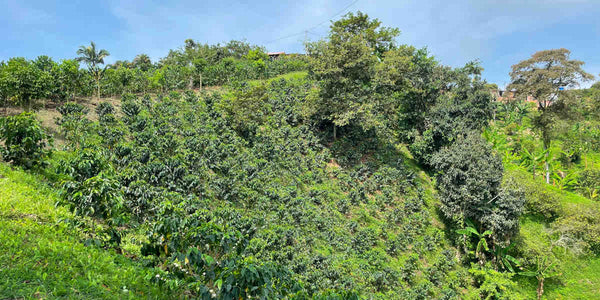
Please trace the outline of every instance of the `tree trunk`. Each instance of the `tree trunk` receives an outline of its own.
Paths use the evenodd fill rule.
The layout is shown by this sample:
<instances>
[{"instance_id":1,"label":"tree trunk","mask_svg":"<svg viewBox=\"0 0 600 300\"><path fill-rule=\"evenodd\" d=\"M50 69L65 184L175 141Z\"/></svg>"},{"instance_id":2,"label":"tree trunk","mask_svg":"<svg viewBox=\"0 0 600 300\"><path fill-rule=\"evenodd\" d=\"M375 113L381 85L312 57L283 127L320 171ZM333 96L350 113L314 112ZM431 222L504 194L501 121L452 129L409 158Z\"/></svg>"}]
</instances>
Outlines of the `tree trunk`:
<instances>
[{"instance_id":1,"label":"tree trunk","mask_svg":"<svg viewBox=\"0 0 600 300\"><path fill-rule=\"evenodd\" d=\"M100 99L100 82L99 78L96 79L97 85L97 98Z\"/></svg>"},{"instance_id":2,"label":"tree trunk","mask_svg":"<svg viewBox=\"0 0 600 300\"><path fill-rule=\"evenodd\" d=\"M336 126L334 122L333 127L333 137L334 141L335 141L337 137L336 134Z\"/></svg>"},{"instance_id":3,"label":"tree trunk","mask_svg":"<svg viewBox=\"0 0 600 300\"><path fill-rule=\"evenodd\" d=\"M539 300L541 300L542 295L544 291L543 287L544 283L544 278L539 278L541 279L538 279L537 298Z\"/></svg>"},{"instance_id":4,"label":"tree trunk","mask_svg":"<svg viewBox=\"0 0 600 300\"><path fill-rule=\"evenodd\" d=\"M545 162L546 178L546 183L549 184L550 184L550 180L549 165L548 161ZM546 158L548 155L548 153L546 153Z\"/></svg>"},{"instance_id":5,"label":"tree trunk","mask_svg":"<svg viewBox=\"0 0 600 300\"><path fill-rule=\"evenodd\" d=\"M548 147L544 142L545 160L545 173L546 183L549 184L550 182L549 164L548 158L549 159Z\"/></svg>"}]
</instances>

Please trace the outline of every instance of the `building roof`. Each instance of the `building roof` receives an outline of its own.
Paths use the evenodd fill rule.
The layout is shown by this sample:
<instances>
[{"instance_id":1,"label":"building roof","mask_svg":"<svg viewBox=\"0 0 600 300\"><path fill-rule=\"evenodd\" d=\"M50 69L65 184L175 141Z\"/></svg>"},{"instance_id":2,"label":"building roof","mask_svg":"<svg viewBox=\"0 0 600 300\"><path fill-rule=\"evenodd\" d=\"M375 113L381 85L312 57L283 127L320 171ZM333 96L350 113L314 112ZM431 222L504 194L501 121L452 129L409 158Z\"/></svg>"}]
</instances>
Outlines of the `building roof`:
<instances>
[{"instance_id":1,"label":"building roof","mask_svg":"<svg viewBox=\"0 0 600 300\"><path fill-rule=\"evenodd\" d=\"M278 55L282 55L286 53L284 52L269 52L267 53L269 56Z\"/></svg>"}]
</instances>

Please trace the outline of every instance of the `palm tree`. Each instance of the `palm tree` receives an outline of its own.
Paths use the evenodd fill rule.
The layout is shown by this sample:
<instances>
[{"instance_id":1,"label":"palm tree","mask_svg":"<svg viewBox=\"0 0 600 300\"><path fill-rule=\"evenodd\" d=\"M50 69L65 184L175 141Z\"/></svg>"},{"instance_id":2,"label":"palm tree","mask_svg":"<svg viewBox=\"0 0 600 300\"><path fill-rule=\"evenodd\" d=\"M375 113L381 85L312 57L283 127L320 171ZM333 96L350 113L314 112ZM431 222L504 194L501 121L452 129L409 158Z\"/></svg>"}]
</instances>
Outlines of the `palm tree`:
<instances>
[{"instance_id":1,"label":"palm tree","mask_svg":"<svg viewBox=\"0 0 600 300\"><path fill-rule=\"evenodd\" d=\"M105 71L106 67L101 69L99 65L104 64L104 58L110 55L108 51L104 49L97 51L95 43L92 41L89 46L80 46L76 53L80 56L77 57L77 61L83 61L88 67L89 72L91 73L94 78L96 82L97 90L97 97L100 98L100 80Z\"/></svg>"},{"instance_id":2,"label":"palm tree","mask_svg":"<svg viewBox=\"0 0 600 300\"><path fill-rule=\"evenodd\" d=\"M152 64L150 57L146 54L139 54L134 58L133 63L134 67L138 68L145 72L146 71L151 68Z\"/></svg>"}]
</instances>

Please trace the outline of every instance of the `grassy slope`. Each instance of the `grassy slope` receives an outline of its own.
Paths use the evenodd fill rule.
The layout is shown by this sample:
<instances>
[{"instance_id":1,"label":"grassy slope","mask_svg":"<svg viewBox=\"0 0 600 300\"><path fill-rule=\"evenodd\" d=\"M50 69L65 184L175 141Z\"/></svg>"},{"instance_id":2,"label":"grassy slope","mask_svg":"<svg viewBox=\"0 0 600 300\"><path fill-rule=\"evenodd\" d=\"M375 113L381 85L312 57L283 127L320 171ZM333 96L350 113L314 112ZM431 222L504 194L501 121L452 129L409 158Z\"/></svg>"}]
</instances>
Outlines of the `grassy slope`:
<instances>
[{"instance_id":1,"label":"grassy slope","mask_svg":"<svg viewBox=\"0 0 600 300\"><path fill-rule=\"evenodd\" d=\"M576 257L568 254L561 256L562 275L556 280L550 280L545 283L544 299L597 299L600 294L600 258L593 256ZM521 168L511 164L507 166L507 175L518 179L523 184L533 184L546 191L560 196L562 211L571 212L575 206L581 206L591 209L598 209L597 203L591 200L571 192L559 190L552 186L547 185L539 175L535 180L528 172ZM541 247L549 247L551 242L550 231L550 224L540 218L526 217L521 222L520 233L524 243ZM518 292L522 297L534 299L537 283L535 279L516 276L519 286Z\"/></svg>"},{"instance_id":2,"label":"grassy slope","mask_svg":"<svg viewBox=\"0 0 600 300\"><path fill-rule=\"evenodd\" d=\"M275 80L283 79L288 80L297 80L305 78L308 74L308 72L304 71L298 71L296 72L292 72L276 76L275 77L263 80L251 80L247 82L249 85L254 86L259 85L263 83L269 84L271 82Z\"/></svg>"},{"instance_id":3,"label":"grassy slope","mask_svg":"<svg viewBox=\"0 0 600 300\"><path fill-rule=\"evenodd\" d=\"M101 249L83 246L76 233L60 221L72 216L65 208L55 206L57 195L40 183L37 178L22 171L12 170L3 162L0 166L0 279L0 299L11 298L54 298L58 297L96 299L137 298L142 297L161 298L161 291L145 279L153 275L151 270L137 265L126 257Z\"/></svg>"}]
</instances>

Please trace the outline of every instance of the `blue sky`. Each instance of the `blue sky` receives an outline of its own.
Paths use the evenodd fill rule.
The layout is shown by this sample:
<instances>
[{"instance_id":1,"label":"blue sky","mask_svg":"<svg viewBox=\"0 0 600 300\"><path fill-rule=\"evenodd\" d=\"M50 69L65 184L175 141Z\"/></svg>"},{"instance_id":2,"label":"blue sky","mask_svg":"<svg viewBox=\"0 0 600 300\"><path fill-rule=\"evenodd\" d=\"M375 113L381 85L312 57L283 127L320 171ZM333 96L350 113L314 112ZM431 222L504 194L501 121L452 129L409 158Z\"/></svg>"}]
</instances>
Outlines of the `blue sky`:
<instances>
[{"instance_id":1,"label":"blue sky","mask_svg":"<svg viewBox=\"0 0 600 300\"><path fill-rule=\"evenodd\" d=\"M148 53L154 60L166 55L169 49L177 48L188 38L210 43L224 42L233 39L245 39L249 42L266 46L270 51L302 52L305 36L312 40L318 39L327 33L330 18L340 12L360 10L381 20L385 26L397 27L402 31L398 42L426 48L444 64L458 67L471 60L479 59L485 69L484 78L501 86L508 83L510 66L539 50L564 47L572 50L572 57L586 62L585 69L597 76L600 72L600 0L378 0L238 1L231 0L211 1L52 1L26 1L0 0L0 61L17 55L32 58L44 53L57 59L74 57L77 47L93 40L101 47L110 51L109 62L121 59L131 60L138 53ZM311 27L309 34L302 33Z\"/></svg>"}]
</instances>

